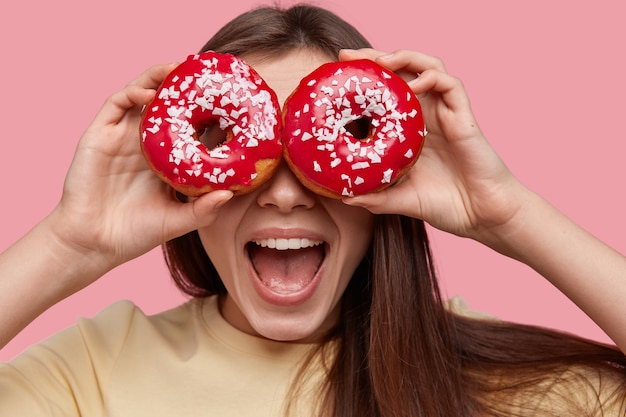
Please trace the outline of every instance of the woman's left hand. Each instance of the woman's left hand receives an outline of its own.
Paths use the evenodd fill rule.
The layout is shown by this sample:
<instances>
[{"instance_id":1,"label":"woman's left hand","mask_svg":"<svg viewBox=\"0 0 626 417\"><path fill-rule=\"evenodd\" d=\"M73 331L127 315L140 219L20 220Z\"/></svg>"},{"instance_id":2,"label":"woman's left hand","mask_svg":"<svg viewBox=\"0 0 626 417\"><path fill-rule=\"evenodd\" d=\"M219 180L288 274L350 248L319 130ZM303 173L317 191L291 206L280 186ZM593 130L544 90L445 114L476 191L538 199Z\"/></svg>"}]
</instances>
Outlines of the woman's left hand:
<instances>
[{"instance_id":1,"label":"woman's left hand","mask_svg":"<svg viewBox=\"0 0 626 417\"><path fill-rule=\"evenodd\" d=\"M422 219L437 228L459 235L475 239L506 255L523 262L541 274L576 304L604 330L626 354L626 302L626 257L577 225L544 199L521 184L511 173L485 139L472 113L467 95L460 81L446 73L444 66L438 59L417 52L397 51L388 55L369 49L356 51L343 51L339 58L346 60L369 58L400 74L420 74L411 76L408 83L420 99L428 132L421 156L406 176L393 186L381 192L345 199L345 203L364 207L375 213L396 213Z\"/></svg>"},{"instance_id":2,"label":"woman's left hand","mask_svg":"<svg viewBox=\"0 0 626 417\"><path fill-rule=\"evenodd\" d=\"M401 50L388 54L369 49L354 51L342 51L339 59L348 60L366 58L371 59L403 76L420 100L428 133L419 159L406 176L393 186L381 192L345 199L346 204L362 206L375 213L395 213L422 219L437 228L459 235L484 240L492 229L505 224L516 214L528 190L519 183L485 139L472 112L469 101L461 81L447 73L443 64L439 59L414 51Z\"/></svg>"}]
</instances>

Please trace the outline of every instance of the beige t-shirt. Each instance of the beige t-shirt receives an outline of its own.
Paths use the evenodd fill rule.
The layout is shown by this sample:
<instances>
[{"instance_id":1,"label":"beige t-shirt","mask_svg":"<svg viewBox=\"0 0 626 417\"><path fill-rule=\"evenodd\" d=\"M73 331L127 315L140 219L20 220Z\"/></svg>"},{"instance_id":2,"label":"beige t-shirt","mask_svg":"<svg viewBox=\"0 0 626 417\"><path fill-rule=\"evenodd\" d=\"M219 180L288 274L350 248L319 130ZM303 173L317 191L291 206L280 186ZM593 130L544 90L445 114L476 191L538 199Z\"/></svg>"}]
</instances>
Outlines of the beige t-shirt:
<instances>
[{"instance_id":1,"label":"beige t-shirt","mask_svg":"<svg viewBox=\"0 0 626 417\"><path fill-rule=\"evenodd\" d=\"M216 296L206 299L195 299L172 310L153 316L146 316L130 302L119 302L106 309L93 319L80 319L77 326L65 330L39 345L33 346L9 364L0 364L0 416L32 417L47 416L124 417L221 416L256 417L281 415L290 380L298 369L298 363L312 346L308 345L275 342L245 334L230 326L219 314ZM297 415L312 415L308 410L301 410Z\"/></svg>"},{"instance_id":2,"label":"beige t-shirt","mask_svg":"<svg viewBox=\"0 0 626 417\"><path fill-rule=\"evenodd\" d=\"M295 373L299 370L300 362L314 345L275 342L240 332L224 320L220 314L216 296L205 299L194 299L178 307L154 316L147 316L130 302L119 302L106 309L93 319L80 319L78 324L29 349L9 364L0 364L0 416L39 417L195 417L226 416L249 417L282 416L285 399ZM545 395L533 399L533 407L558 414L564 399L579 397L582 408L591 408L621 382L584 372L590 378L546 387ZM324 376L322 366L313 366L314 373L298 393L297 407L292 415L311 416L318 397L315 389ZM446 303L448 309L456 313L483 319L494 318L469 310L461 298L454 298ZM626 404L618 399L610 409L605 409L605 416L624 416ZM510 397L510 404L528 405L529 398L522 394ZM521 411L518 415L530 415Z\"/></svg>"}]
</instances>

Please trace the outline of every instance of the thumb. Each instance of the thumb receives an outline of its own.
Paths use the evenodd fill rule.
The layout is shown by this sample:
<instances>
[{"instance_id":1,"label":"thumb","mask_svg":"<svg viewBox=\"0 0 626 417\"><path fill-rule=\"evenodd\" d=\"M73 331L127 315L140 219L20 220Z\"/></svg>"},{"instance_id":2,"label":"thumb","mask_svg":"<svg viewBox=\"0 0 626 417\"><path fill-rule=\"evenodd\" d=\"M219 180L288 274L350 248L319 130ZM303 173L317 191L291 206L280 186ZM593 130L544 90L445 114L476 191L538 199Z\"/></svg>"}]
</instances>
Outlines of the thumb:
<instances>
[{"instance_id":1,"label":"thumb","mask_svg":"<svg viewBox=\"0 0 626 417\"><path fill-rule=\"evenodd\" d=\"M347 205L359 207L364 208L375 214L380 214L384 213L389 201L389 195L387 190L371 193L353 197L345 197L341 200Z\"/></svg>"},{"instance_id":2,"label":"thumb","mask_svg":"<svg viewBox=\"0 0 626 417\"><path fill-rule=\"evenodd\" d=\"M202 227L208 226L216 220L220 208L229 201L234 195L232 191L224 190L217 190L202 195L187 203L178 203L178 212L175 216L176 220L170 225L171 230L170 237L172 238L180 236Z\"/></svg>"}]
</instances>

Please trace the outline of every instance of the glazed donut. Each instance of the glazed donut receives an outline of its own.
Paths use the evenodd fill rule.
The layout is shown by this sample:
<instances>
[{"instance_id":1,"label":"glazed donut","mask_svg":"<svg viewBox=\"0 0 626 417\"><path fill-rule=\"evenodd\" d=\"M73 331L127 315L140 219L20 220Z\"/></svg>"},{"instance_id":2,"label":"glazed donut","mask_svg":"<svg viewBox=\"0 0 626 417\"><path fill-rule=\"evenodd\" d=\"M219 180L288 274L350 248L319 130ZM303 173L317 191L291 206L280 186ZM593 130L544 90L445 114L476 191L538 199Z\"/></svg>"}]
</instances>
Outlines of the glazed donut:
<instances>
[{"instance_id":1,"label":"glazed donut","mask_svg":"<svg viewBox=\"0 0 626 417\"><path fill-rule=\"evenodd\" d=\"M267 180L279 165L282 153L281 132L282 124L280 108L276 95L259 75L241 59L232 55L212 52L206 52L190 56L170 73L158 89L155 98L146 108L142 116L140 130L142 150L150 166L162 179L176 190L189 196L195 196L215 190L228 189L238 194L251 191Z\"/></svg>"},{"instance_id":2,"label":"glazed donut","mask_svg":"<svg viewBox=\"0 0 626 417\"><path fill-rule=\"evenodd\" d=\"M380 191L397 181L415 162L419 156L426 133L420 104L416 96L401 77L370 60L325 63L301 81L298 87L288 98L283 107L284 130L283 134L284 156L291 169L303 184L315 192L328 197L338 198Z\"/></svg>"}]
</instances>

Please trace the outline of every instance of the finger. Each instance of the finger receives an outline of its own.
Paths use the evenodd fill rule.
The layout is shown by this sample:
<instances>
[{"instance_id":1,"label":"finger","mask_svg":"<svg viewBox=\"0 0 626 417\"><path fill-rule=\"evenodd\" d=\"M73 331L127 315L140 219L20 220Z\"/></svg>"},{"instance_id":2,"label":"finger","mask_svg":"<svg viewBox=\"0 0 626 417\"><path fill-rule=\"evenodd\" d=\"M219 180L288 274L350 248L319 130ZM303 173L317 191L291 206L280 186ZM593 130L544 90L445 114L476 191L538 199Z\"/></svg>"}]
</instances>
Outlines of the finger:
<instances>
[{"instance_id":1,"label":"finger","mask_svg":"<svg viewBox=\"0 0 626 417\"><path fill-rule=\"evenodd\" d=\"M344 50L340 51L339 57L341 61L348 61L360 59L369 59L376 62L394 72L397 74L407 82L416 78L418 73L409 71L403 68L392 68L388 66L383 62L379 62L379 58L380 58L388 54L387 53L369 48L364 48L357 50Z\"/></svg>"},{"instance_id":2,"label":"finger","mask_svg":"<svg viewBox=\"0 0 626 417\"><path fill-rule=\"evenodd\" d=\"M398 214L412 216L416 216L416 213L410 211L416 209L411 205L407 204L408 202L403 194L394 187L391 187L384 190L353 197L345 197L341 200L348 205L364 208L375 214Z\"/></svg>"},{"instance_id":3,"label":"finger","mask_svg":"<svg viewBox=\"0 0 626 417\"><path fill-rule=\"evenodd\" d=\"M136 106L143 106L149 103L154 97L156 90L168 74L177 66L175 62L170 64L156 65L145 71L132 81L128 83L126 87L112 95L107 99L94 119L93 125L100 127L106 125L119 123L127 112L132 108Z\"/></svg>"},{"instance_id":4,"label":"finger","mask_svg":"<svg viewBox=\"0 0 626 417\"><path fill-rule=\"evenodd\" d=\"M225 190L217 190L205 194L187 203L176 202L178 215L172 217L177 220L169 226L172 228L169 234L171 238L177 237L196 229L210 225L216 218L218 214L218 209L228 202L234 195L231 191Z\"/></svg>"},{"instance_id":5,"label":"finger","mask_svg":"<svg viewBox=\"0 0 626 417\"><path fill-rule=\"evenodd\" d=\"M436 70L442 72L447 72L443 61L436 57L416 51L406 50L398 50L391 53L382 55L376 58L376 61L394 71L401 69L404 69L413 73L419 74L427 70Z\"/></svg>"},{"instance_id":6,"label":"finger","mask_svg":"<svg viewBox=\"0 0 626 417\"><path fill-rule=\"evenodd\" d=\"M172 72L179 63L171 63L167 64L156 65L149 68L129 83L128 85L137 85L147 89L157 89L170 72Z\"/></svg>"},{"instance_id":7,"label":"finger","mask_svg":"<svg viewBox=\"0 0 626 417\"><path fill-rule=\"evenodd\" d=\"M344 49L339 52L339 59L342 61L348 61L360 59L366 59L375 60L377 58L386 54L385 52L380 51L370 48L363 48L358 50L348 49Z\"/></svg>"},{"instance_id":8,"label":"finger","mask_svg":"<svg viewBox=\"0 0 626 417\"><path fill-rule=\"evenodd\" d=\"M117 124L131 108L138 106L143 106L149 103L155 96L155 90L142 88L136 85L130 85L109 97L105 102L94 120L94 125L104 125Z\"/></svg>"},{"instance_id":9,"label":"finger","mask_svg":"<svg viewBox=\"0 0 626 417\"><path fill-rule=\"evenodd\" d=\"M416 95L421 95L433 91L439 94L446 106L452 111L469 108L469 100L461 80L446 73L435 70L427 70L421 73L419 77L413 80L409 81L409 85Z\"/></svg>"},{"instance_id":10,"label":"finger","mask_svg":"<svg viewBox=\"0 0 626 417\"><path fill-rule=\"evenodd\" d=\"M371 212L375 214L383 214L382 206L383 208L388 200L386 193L382 192L372 193L360 196L352 197L345 197L341 200L346 204L352 206L364 208Z\"/></svg>"}]
</instances>

